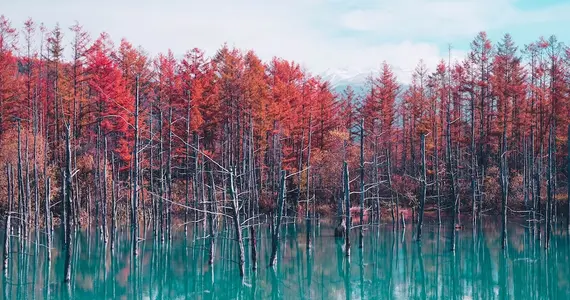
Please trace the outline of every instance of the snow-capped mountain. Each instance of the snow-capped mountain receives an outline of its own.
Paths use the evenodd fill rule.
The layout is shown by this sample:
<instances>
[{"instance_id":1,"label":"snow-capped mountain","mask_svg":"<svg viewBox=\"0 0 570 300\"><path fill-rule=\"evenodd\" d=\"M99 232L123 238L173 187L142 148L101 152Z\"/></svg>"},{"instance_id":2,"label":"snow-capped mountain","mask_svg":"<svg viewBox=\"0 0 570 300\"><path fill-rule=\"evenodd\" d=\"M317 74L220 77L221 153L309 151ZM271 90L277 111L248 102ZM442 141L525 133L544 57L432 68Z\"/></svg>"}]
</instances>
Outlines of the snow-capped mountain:
<instances>
[{"instance_id":1,"label":"snow-capped mountain","mask_svg":"<svg viewBox=\"0 0 570 300\"><path fill-rule=\"evenodd\" d=\"M343 68L341 69L330 69L320 74L321 78L324 80L329 81L334 90L339 93L343 91L346 87L350 85L357 93L362 93L365 86L366 81L369 76L374 73L370 70L363 70Z\"/></svg>"},{"instance_id":2,"label":"snow-capped mountain","mask_svg":"<svg viewBox=\"0 0 570 300\"><path fill-rule=\"evenodd\" d=\"M366 82L370 76L378 76L378 72L373 69L366 70L349 69L345 68L343 69L330 69L324 72L319 75L322 79L328 81L331 85L334 91L340 94L349 86L351 86L356 95L364 96L367 92ZM400 83L400 97L403 91L407 89L409 85L404 83Z\"/></svg>"}]
</instances>

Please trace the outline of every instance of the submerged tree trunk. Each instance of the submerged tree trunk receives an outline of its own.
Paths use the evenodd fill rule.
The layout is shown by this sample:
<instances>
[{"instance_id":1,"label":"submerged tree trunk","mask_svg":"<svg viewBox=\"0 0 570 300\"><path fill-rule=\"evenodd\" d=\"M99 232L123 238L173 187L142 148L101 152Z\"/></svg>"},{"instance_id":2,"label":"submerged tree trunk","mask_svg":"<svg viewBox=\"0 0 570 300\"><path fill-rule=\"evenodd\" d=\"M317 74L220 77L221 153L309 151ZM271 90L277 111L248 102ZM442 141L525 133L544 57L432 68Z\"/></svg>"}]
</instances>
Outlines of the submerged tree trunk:
<instances>
[{"instance_id":1,"label":"submerged tree trunk","mask_svg":"<svg viewBox=\"0 0 570 300\"><path fill-rule=\"evenodd\" d=\"M310 194L310 168L311 150L312 130L311 126L312 120L310 117L309 122L308 148L307 161L307 166L306 189L306 224L307 228L306 237L306 245L307 249L311 250L312 246L311 238L312 230L312 222L311 218L309 211L311 197ZM301 151L302 153L302 148Z\"/></svg>"},{"instance_id":2,"label":"submerged tree trunk","mask_svg":"<svg viewBox=\"0 0 570 300\"><path fill-rule=\"evenodd\" d=\"M438 134L439 134L438 129L437 122L434 121L434 161L435 159L434 166L434 181L436 193L437 201L437 210L438 226L442 224L441 215L441 197L440 193L439 170L439 157Z\"/></svg>"},{"instance_id":3,"label":"submerged tree trunk","mask_svg":"<svg viewBox=\"0 0 570 300\"><path fill-rule=\"evenodd\" d=\"M17 145L18 149L17 150L18 186L18 205L21 211L20 212L20 228L22 231L23 238L27 238L28 227L28 208L26 205L27 199L24 199L23 171L22 169L21 146L21 122L18 118L17 128L18 136L17 141Z\"/></svg>"},{"instance_id":4,"label":"submerged tree trunk","mask_svg":"<svg viewBox=\"0 0 570 300\"><path fill-rule=\"evenodd\" d=\"M172 240L172 235L171 226L172 222L171 218L172 206L172 145L173 137L172 124L173 110L172 105L169 110L168 123L168 131L169 129L168 138L167 165L167 171L166 175L167 177L166 181L167 195L168 202L166 210L166 231L168 236L168 240ZM204 216L204 225L206 220Z\"/></svg>"},{"instance_id":5,"label":"submerged tree trunk","mask_svg":"<svg viewBox=\"0 0 570 300\"><path fill-rule=\"evenodd\" d=\"M73 237L72 232L71 212L72 204L72 191L71 158L70 135L70 128L68 124L66 126L66 166L64 174L63 196L63 201L65 225L66 228L65 233L66 234L65 239L65 259L64 278L64 282L70 283L71 278L71 269L72 249L73 245L72 238Z\"/></svg>"},{"instance_id":6,"label":"submerged tree trunk","mask_svg":"<svg viewBox=\"0 0 570 300\"><path fill-rule=\"evenodd\" d=\"M215 185L212 171L207 169L209 182L208 187L208 197L209 195L208 203L209 209L208 216L208 223L210 239L209 240L209 257L208 264L213 265L215 257L215 243L217 235L217 229L216 231L217 221L217 204L215 196ZM187 214L185 211L185 216Z\"/></svg>"},{"instance_id":7,"label":"submerged tree trunk","mask_svg":"<svg viewBox=\"0 0 570 300\"><path fill-rule=\"evenodd\" d=\"M107 157L107 137L104 137L104 141L103 174L103 187L102 210L102 218L103 238L104 242L106 245L108 241L107 210L107 200L108 196L107 185L107 166L108 162Z\"/></svg>"},{"instance_id":8,"label":"submerged tree trunk","mask_svg":"<svg viewBox=\"0 0 570 300\"><path fill-rule=\"evenodd\" d=\"M153 231L153 234L156 238L157 234L158 212L158 208L157 201L155 193L156 193L154 178L154 153L153 149L154 145L153 124L153 107L154 106L150 105L149 120L148 119L149 126L149 183L149 187L151 194L152 209L153 223L152 227Z\"/></svg>"},{"instance_id":9,"label":"submerged tree trunk","mask_svg":"<svg viewBox=\"0 0 570 300\"><path fill-rule=\"evenodd\" d=\"M451 247L451 251L455 251L456 235L456 228L458 227L458 223L459 201L455 175L455 170L453 162L452 150L451 131L451 127L450 112L448 107L446 114L446 150L447 160L446 158L447 170L446 170L450 183L450 188L452 203L452 211L453 219L452 226Z\"/></svg>"},{"instance_id":10,"label":"submerged tree trunk","mask_svg":"<svg viewBox=\"0 0 570 300\"><path fill-rule=\"evenodd\" d=\"M420 144L421 150L421 160L422 165L420 182L421 186L420 203L418 220L417 231L417 240L420 241L421 239L423 220L424 212L426 197L426 189L427 185L426 170L425 146L425 134L421 134L421 139Z\"/></svg>"},{"instance_id":11,"label":"submerged tree trunk","mask_svg":"<svg viewBox=\"0 0 570 300\"><path fill-rule=\"evenodd\" d=\"M363 240L364 214L365 189L364 184L364 126L364 121L365 120L361 119L360 126L360 222L359 227L360 225L359 232L359 248L363 248Z\"/></svg>"},{"instance_id":12,"label":"submerged tree trunk","mask_svg":"<svg viewBox=\"0 0 570 300\"><path fill-rule=\"evenodd\" d=\"M242 231L240 219L239 205L235 182L234 178L235 174L234 175L235 170L232 168L229 175L230 179L229 186L230 184L230 192L232 211L232 218L236 237L235 238L238 245L238 260L240 277L244 278L245 274L245 266L244 268L245 260L245 256Z\"/></svg>"},{"instance_id":13,"label":"submerged tree trunk","mask_svg":"<svg viewBox=\"0 0 570 300\"><path fill-rule=\"evenodd\" d=\"M45 223L44 223L46 235L46 239L47 257L49 262L51 259L51 253L52 243L51 230L52 224L51 226L52 221L51 214L50 203L51 193L50 195L51 189L51 180L48 176L46 179L45 190L45 214L44 212Z\"/></svg>"},{"instance_id":14,"label":"submerged tree trunk","mask_svg":"<svg viewBox=\"0 0 570 300\"><path fill-rule=\"evenodd\" d=\"M392 207L392 213L391 211L392 219L392 224L395 229L399 224L400 213L399 210L399 197L397 193L396 194L396 200L394 203L394 191L392 183L392 171L391 156L391 152L388 148L386 151L386 159L388 184L390 195L390 199ZM380 215L379 218L381 217Z\"/></svg>"},{"instance_id":15,"label":"submerged tree trunk","mask_svg":"<svg viewBox=\"0 0 570 300\"><path fill-rule=\"evenodd\" d=\"M534 132L534 128L535 127L531 126L530 141L531 154L530 161L530 183L531 187L532 207L532 222L533 234L536 235L538 226L537 217L538 209L539 193L538 195L539 188L537 184L539 183L538 178L538 173L535 158L535 149Z\"/></svg>"},{"instance_id":16,"label":"submerged tree trunk","mask_svg":"<svg viewBox=\"0 0 570 300\"><path fill-rule=\"evenodd\" d=\"M7 210L5 213L5 231L3 247L4 247L3 252L3 273L5 278L7 278L9 270L8 265L10 250L10 241L11 223L12 205L13 199L12 168L10 164L7 164L6 168L7 178L7 197L8 205ZM3 283L6 284L6 282Z\"/></svg>"},{"instance_id":17,"label":"submerged tree trunk","mask_svg":"<svg viewBox=\"0 0 570 300\"><path fill-rule=\"evenodd\" d=\"M470 149L470 170L472 206L472 218L473 228L475 228L476 218L476 203L477 193L476 189L477 171L477 159L475 147L475 105L475 101L472 95L471 104L471 133L470 140L471 138Z\"/></svg>"},{"instance_id":18,"label":"submerged tree trunk","mask_svg":"<svg viewBox=\"0 0 570 300\"><path fill-rule=\"evenodd\" d=\"M552 228L552 224L553 186L553 176L552 172L553 168L553 126L551 125L549 130L548 147L547 177L547 200L545 212L546 214L546 222L545 245L545 249L549 249Z\"/></svg>"},{"instance_id":19,"label":"submerged tree trunk","mask_svg":"<svg viewBox=\"0 0 570 300\"><path fill-rule=\"evenodd\" d=\"M118 177L116 174L114 153L113 152L111 156L112 164L112 175L111 173L112 180L112 184L111 188L112 192L112 213L111 228L111 250L114 250L115 246L115 241L117 232L117 209L116 205L117 201L117 193L116 189Z\"/></svg>"},{"instance_id":20,"label":"submerged tree trunk","mask_svg":"<svg viewBox=\"0 0 570 300\"><path fill-rule=\"evenodd\" d=\"M269 266L276 266L277 262L277 252L279 247L280 231L285 202L285 197L286 191L285 180L286 174L284 170L281 170L280 183L278 197L278 202L276 210L276 220L273 227L272 234L272 249L270 261Z\"/></svg>"},{"instance_id":21,"label":"submerged tree trunk","mask_svg":"<svg viewBox=\"0 0 570 300\"><path fill-rule=\"evenodd\" d=\"M345 254L347 257L350 256L350 240L351 220L350 201L350 197L349 176L348 165L346 161L344 161L343 166L343 180L344 186L343 191L344 189L345 212L345 223L346 227L345 234Z\"/></svg>"},{"instance_id":22,"label":"submerged tree trunk","mask_svg":"<svg viewBox=\"0 0 570 300\"><path fill-rule=\"evenodd\" d=\"M136 80L136 86L135 109L135 115L134 113L135 121L135 133L133 151L132 182L131 210L131 220L132 242L132 253L135 258L138 254L138 212L137 208L138 204L138 160L139 126L139 78L137 75Z\"/></svg>"},{"instance_id":23,"label":"submerged tree trunk","mask_svg":"<svg viewBox=\"0 0 570 300\"><path fill-rule=\"evenodd\" d=\"M191 102L191 95L189 90L188 93L188 98L186 120L186 126L185 149L185 203L186 207L184 210L184 233L187 238L188 231L189 213L188 206L189 208L190 186L191 177L190 166L190 134ZM212 201L212 199L209 200Z\"/></svg>"},{"instance_id":24,"label":"submerged tree trunk","mask_svg":"<svg viewBox=\"0 0 570 300\"><path fill-rule=\"evenodd\" d=\"M506 129L504 129L503 133L500 157L500 184L501 188L502 208L502 249L506 249L507 241L507 206L509 183L509 175L507 153L507 146Z\"/></svg>"},{"instance_id":25,"label":"submerged tree trunk","mask_svg":"<svg viewBox=\"0 0 570 300\"><path fill-rule=\"evenodd\" d=\"M567 215L567 227L570 232L570 179L569 179L567 185L567 208L568 206ZM568 133L567 160L567 173L569 178L570 178L570 123L568 126Z\"/></svg>"}]
</instances>

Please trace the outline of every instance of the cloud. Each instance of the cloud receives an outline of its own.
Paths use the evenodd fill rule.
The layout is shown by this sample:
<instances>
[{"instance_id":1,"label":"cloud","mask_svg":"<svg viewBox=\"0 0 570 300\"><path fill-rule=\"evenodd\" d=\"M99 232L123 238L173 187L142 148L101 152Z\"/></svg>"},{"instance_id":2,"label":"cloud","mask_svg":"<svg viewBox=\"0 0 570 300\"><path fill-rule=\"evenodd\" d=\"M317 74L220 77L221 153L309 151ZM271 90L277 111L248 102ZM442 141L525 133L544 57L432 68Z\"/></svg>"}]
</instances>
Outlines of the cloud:
<instances>
[{"instance_id":1,"label":"cloud","mask_svg":"<svg viewBox=\"0 0 570 300\"><path fill-rule=\"evenodd\" d=\"M482 30L487 31L497 29L503 29L516 25L566 20L567 16L570 11L570 5L565 3L556 5L544 6L530 10L523 9L517 0L401 0L399 1L377 1L366 9L356 8L343 14L341 18L343 26L348 30L368 32L385 37L397 37L431 39L441 38L450 39L460 37L470 37Z\"/></svg>"},{"instance_id":2,"label":"cloud","mask_svg":"<svg viewBox=\"0 0 570 300\"><path fill-rule=\"evenodd\" d=\"M140 45L152 55L171 49L177 56L194 47L204 49L207 55L214 55L223 43L243 49L253 49L265 61L275 56L296 61L313 73L343 68L367 70L378 68L383 60L394 66L401 81L409 83L411 71L422 57L428 66L433 68L441 58L447 58L447 42L453 42L453 36L472 36L477 32L488 28L505 26L531 18L537 22L550 19L553 12L558 19L564 17L564 13L544 9L529 13L516 8L513 0L461 0L455 1L411 0L389 1L355 0L297 0L279 1L257 0L218 0L200 1L102 0L98 1L52 0L9 1L3 5L3 12L18 27L28 16L52 28L57 21L65 29L77 20L95 37L102 31L107 31L116 42L125 37L135 45ZM457 50L451 55L458 57L464 54ZM71 33L67 33L67 46Z\"/></svg>"}]
</instances>

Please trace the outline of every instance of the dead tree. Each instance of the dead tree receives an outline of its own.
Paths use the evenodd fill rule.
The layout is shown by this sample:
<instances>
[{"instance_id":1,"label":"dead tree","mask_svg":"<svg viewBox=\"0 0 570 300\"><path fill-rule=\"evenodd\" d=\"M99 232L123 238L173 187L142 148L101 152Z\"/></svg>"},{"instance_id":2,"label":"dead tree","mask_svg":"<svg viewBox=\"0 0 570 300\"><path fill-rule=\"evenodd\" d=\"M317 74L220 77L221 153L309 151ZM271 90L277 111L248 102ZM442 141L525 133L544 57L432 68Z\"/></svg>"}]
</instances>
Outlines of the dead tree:
<instances>
[{"instance_id":1,"label":"dead tree","mask_svg":"<svg viewBox=\"0 0 570 300\"><path fill-rule=\"evenodd\" d=\"M190 134L191 102L191 95L189 90L188 92L188 98L186 120L186 127L185 150L185 205L189 208L190 186L191 177L190 166ZM189 213L188 208L184 208L184 233L187 237L189 217ZM212 261L213 263L213 256Z\"/></svg>"},{"instance_id":2,"label":"dead tree","mask_svg":"<svg viewBox=\"0 0 570 300\"><path fill-rule=\"evenodd\" d=\"M116 208L118 192L116 190L118 178L116 174L114 152L111 156L112 170L112 183L111 187L112 195L112 203L111 230L111 250L114 250L115 246L115 242L117 231L116 233L117 227L117 206Z\"/></svg>"},{"instance_id":3,"label":"dead tree","mask_svg":"<svg viewBox=\"0 0 570 300\"><path fill-rule=\"evenodd\" d=\"M471 129L470 134L470 177L471 181L472 213L472 218L473 228L475 228L476 218L476 213L477 193L476 189L477 183L477 159L475 141L475 100L472 94L470 104L471 109L470 110L471 114L470 129Z\"/></svg>"},{"instance_id":4,"label":"dead tree","mask_svg":"<svg viewBox=\"0 0 570 300\"><path fill-rule=\"evenodd\" d=\"M440 189L439 166L439 158L438 139L437 124L434 133L434 179L435 189L437 200L437 210L438 226L442 224L441 215L441 200Z\"/></svg>"},{"instance_id":5,"label":"dead tree","mask_svg":"<svg viewBox=\"0 0 570 300\"><path fill-rule=\"evenodd\" d=\"M453 154L451 136L451 124L449 106L446 113L446 157L447 155L446 163L447 173L449 181L451 198L452 202L452 210L453 220L452 227L451 246L451 250L455 252L456 234L456 229L458 225L459 200L456 179L455 174L456 176L455 166L453 162Z\"/></svg>"},{"instance_id":6,"label":"dead tree","mask_svg":"<svg viewBox=\"0 0 570 300\"><path fill-rule=\"evenodd\" d=\"M536 164L535 153L534 130L534 126L531 126L530 141L530 179L531 177L530 183L531 187L532 207L532 222L533 234L537 234L537 217L539 202L539 189L540 189L538 172Z\"/></svg>"},{"instance_id":7,"label":"dead tree","mask_svg":"<svg viewBox=\"0 0 570 300\"><path fill-rule=\"evenodd\" d=\"M172 203L172 147L173 133L172 124L173 110L172 105L169 109L168 124L168 140L167 163L166 183L167 193L167 199L169 200L166 211L166 231L168 236L168 240L172 240L172 234L171 227L172 221L171 219Z\"/></svg>"},{"instance_id":8,"label":"dead tree","mask_svg":"<svg viewBox=\"0 0 570 300\"><path fill-rule=\"evenodd\" d=\"M158 211L158 206L155 194L156 192L154 185L154 153L153 149L154 145L153 126L153 107L151 103L150 107L149 120L148 119L149 127L149 147L148 145L149 151L149 183L150 187L149 187L151 194L152 209L153 223L153 233L156 238L157 235L157 229L158 217L157 219Z\"/></svg>"},{"instance_id":9,"label":"dead tree","mask_svg":"<svg viewBox=\"0 0 570 300\"><path fill-rule=\"evenodd\" d=\"M570 179L569 180L568 178L567 189L567 197L568 195L567 204L568 209L567 214L567 227L570 232ZM568 172L567 173L569 178L570 178L570 125L569 123L568 129L568 133L567 158L567 168Z\"/></svg>"},{"instance_id":10,"label":"dead tree","mask_svg":"<svg viewBox=\"0 0 570 300\"><path fill-rule=\"evenodd\" d=\"M45 222L46 242L47 252L48 256L47 257L49 262L51 259L52 237L51 234L52 222L50 205L51 191L51 181L49 177L46 178L45 191L45 215L44 213Z\"/></svg>"},{"instance_id":11,"label":"dead tree","mask_svg":"<svg viewBox=\"0 0 570 300\"><path fill-rule=\"evenodd\" d=\"M101 149L100 145L101 133L101 120L99 120L99 124L97 125L96 148L96 152L95 181L94 200L95 208L95 229L101 231L100 223L99 219L100 215L101 195L101 191L100 187L101 181L101 173L100 169L101 153L100 155ZM101 112L101 107L100 110Z\"/></svg>"},{"instance_id":12,"label":"dead tree","mask_svg":"<svg viewBox=\"0 0 570 300\"><path fill-rule=\"evenodd\" d=\"M108 240L107 217L107 200L108 196L107 185L107 163L108 165L107 156L107 137L104 137L104 141L103 174L103 196L102 201L103 199L102 206L102 219L103 237L104 243L107 244Z\"/></svg>"},{"instance_id":13,"label":"dead tree","mask_svg":"<svg viewBox=\"0 0 570 300\"><path fill-rule=\"evenodd\" d=\"M388 186L390 194L390 198L392 209L391 215L392 217L392 225L395 226L399 226L399 220L400 216L399 209L399 196L396 192L396 200L394 204L394 192L392 182L392 172L391 157L391 153L389 149L386 149L386 163L388 183ZM394 213L394 205L396 210Z\"/></svg>"},{"instance_id":14,"label":"dead tree","mask_svg":"<svg viewBox=\"0 0 570 300\"><path fill-rule=\"evenodd\" d=\"M159 187L159 197L158 197L160 201L159 206L158 218L159 222L159 229L161 242L164 242L165 235L164 216L164 191L165 187L164 182L165 175L164 168L165 163L164 162L164 156L163 149L164 151L163 136L163 115L162 110L159 110L159 126L158 124L159 130L159 151L158 151L160 159L160 163L159 168L160 172Z\"/></svg>"},{"instance_id":15,"label":"dead tree","mask_svg":"<svg viewBox=\"0 0 570 300\"><path fill-rule=\"evenodd\" d=\"M231 204L231 215L234 227L235 233L235 238L238 244L238 260L240 276L242 279L245 275L245 266L244 268L245 261L245 257L242 231L240 219L239 202L234 178L235 174L234 175L235 169L234 171L233 167L229 174L229 188Z\"/></svg>"},{"instance_id":16,"label":"dead tree","mask_svg":"<svg viewBox=\"0 0 570 300\"><path fill-rule=\"evenodd\" d=\"M137 208L138 204L138 167L139 159L138 155L139 139L139 78L137 74L136 81L136 86L135 109L134 118L135 116L135 131L133 151L132 182L131 210L131 220L132 242L132 253L135 258L138 254L138 212Z\"/></svg>"},{"instance_id":17,"label":"dead tree","mask_svg":"<svg viewBox=\"0 0 570 300\"><path fill-rule=\"evenodd\" d=\"M209 181L208 186L208 206L209 212L207 213L209 233L210 236L209 241L210 245L209 250L209 257L208 264L213 266L215 255L215 242L217 235L217 204L215 194L215 184L213 176L213 172L208 168L207 172Z\"/></svg>"},{"instance_id":18,"label":"dead tree","mask_svg":"<svg viewBox=\"0 0 570 300\"><path fill-rule=\"evenodd\" d=\"M21 121L22 120L18 119L17 128L18 133L17 144L18 149L17 153L18 175L18 205L20 209L20 230L22 230L22 234L25 239L27 237L28 227L28 208L25 203L28 201L24 197L23 172L22 168L21 145Z\"/></svg>"},{"instance_id":19,"label":"dead tree","mask_svg":"<svg viewBox=\"0 0 570 300\"><path fill-rule=\"evenodd\" d=\"M8 207L5 213L5 231L3 247L4 247L3 252L3 269L4 277L7 278L8 276L8 266L10 250L11 215L12 213L13 191L12 174L12 168L10 164L7 164L6 168L7 182L7 191Z\"/></svg>"},{"instance_id":20,"label":"dead tree","mask_svg":"<svg viewBox=\"0 0 570 300\"><path fill-rule=\"evenodd\" d=\"M500 162L500 184L501 188L502 210L502 249L506 249L507 235L507 205L509 185L509 174L507 154L507 149L506 126L505 124L503 131L502 141L501 145Z\"/></svg>"},{"instance_id":21,"label":"dead tree","mask_svg":"<svg viewBox=\"0 0 570 300\"><path fill-rule=\"evenodd\" d=\"M364 203L365 197L364 176L365 172L364 171L364 121L365 120L361 119L360 126L360 217L359 240L359 248L363 248L363 242L364 236L363 238L364 216Z\"/></svg>"},{"instance_id":22,"label":"dead tree","mask_svg":"<svg viewBox=\"0 0 570 300\"><path fill-rule=\"evenodd\" d=\"M66 164L64 174L63 197L63 201L65 225L66 230L65 243L65 257L64 280L65 282L69 283L71 278L71 270L72 248L72 224L71 220L72 196L72 183L71 160L70 133L70 127L68 123L66 126Z\"/></svg>"},{"instance_id":23,"label":"dead tree","mask_svg":"<svg viewBox=\"0 0 570 300\"><path fill-rule=\"evenodd\" d=\"M312 247L311 241L312 227L311 217L309 212L310 202L311 197L310 196L310 167L311 149L312 131L311 124L312 119L310 117L309 122L308 147L307 162L307 166L306 189L306 224L307 228L306 237L306 246L309 251Z\"/></svg>"},{"instance_id":24,"label":"dead tree","mask_svg":"<svg viewBox=\"0 0 570 300\"><path fill-rule=\"evenodd\" d=\"M426 134L422 133L420 138L421 156L421 161L422 165L420 182L421 186L420 195L420 203L418 220L417 229L417 240L420 241L421 239L423 221L425 204L426 198L427 185L426 170L425 145L425 135Z\"/></svg>"},{"instance_id":25,"label":"dead tree","mask_svg":"<svg viewBox=\"0 0 570 300\"><path fill-rule=\"evenodd\" d=\"M544 248L549 249L552 227L552 217L553 195L553 173L552 175L553 167L553 127L551 124L549 132L548 145L547 180L547 201L545 210L546 216L546 224L545 243Z\"/></svg>"},{"instance_id":26,"label":"dead tree","mask_svg":"<svg viewBox=\"0 0 570 300\"><path fill-rule=\"evenodd\" d=\"M345 222L346 226L345 235L345 254L347 257L350 256L350 238L351 222L350 199L350 187L348 165L345 160L343 163L343 178L345 209Z\"/></svg>"},{"instance_id":27,"label":"dead tree","mask_svg":"<svg viewBox=\"0 0 570 300\"><path fill-rule=\"evenodd\" d=\"M275 214L277 218L273 224L272 233L272 249L270 261L269 266L276 266L277 262L277 252L279 247L280 231L283 214L285 203L286 192L286 188L285 181L286 173L283 169L281 172L279 189L278 196L278 201Z\"/></svg>"},{"instance_id":28,"label":"dead tree","mask_svg":"<svg viewBox=\"0 0 570 300\"><path fill-rule=\"evenodd\" d=\"M335 227L334 234L334 236L340 238L344 238L346 234L347 226L344 210L343 208L345 204L344 195L344 164L342 169L340 181L342 182L342 188L341 188L337 197L338 198L337 205L337 216L339 220L339 224ZM344 146L346 147L346 141Z\"/></svg>"}]
</instances>

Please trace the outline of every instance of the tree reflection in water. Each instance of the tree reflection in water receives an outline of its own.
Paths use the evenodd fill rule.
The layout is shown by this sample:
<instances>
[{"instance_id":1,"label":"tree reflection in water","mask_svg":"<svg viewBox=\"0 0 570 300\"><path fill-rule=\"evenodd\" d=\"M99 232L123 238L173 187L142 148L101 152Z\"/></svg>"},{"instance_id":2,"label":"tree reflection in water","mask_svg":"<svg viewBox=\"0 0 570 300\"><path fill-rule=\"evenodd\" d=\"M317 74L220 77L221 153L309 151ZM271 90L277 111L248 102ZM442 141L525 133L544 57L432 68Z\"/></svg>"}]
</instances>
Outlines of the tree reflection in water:
<instances>
[{"instance_id":1,"label":"tree reflection in water","mask_svg":"<svg viewBox=\"0 0 570 300\"><path fill-rule=\"evenodd\" d=\"M237 263L231 259L237 250L229 232L220 232L216 247L216 258L213 265L208 264L209 239L197 229L185 236L183 232L174 232L172 241L155 240L150 228L146 239L141 241L139 257L132 259L129 229L121 230L116 237L115 250L103 243L98 231L78 231L74 241L72 281L69 286L63 283L64 258L59 247L61 236L55 231L51 262L45 249L34 244L13 242L8 272L2 281L2 295L4 299L174 299L372 299L566 299L570 292L570 257L570 238L564 229L555 227L549 251L544 249L534 233L521 224L513 223L509 225L508 247L502 250L500 226L491 220L483 220L483 225L475 230L468 229L457 232L456 251L450 251L451 234L449 227L426 224L421 242L414 241L413 228L409 226L406 232L388 227L371 228L366 232L363 250L355 248L351 257L344 256L344 242L333 237L333 228L324 225L314 231L312 252L307 252L305 232L303 226L284 226L277 267L267 267L271 248L269 229L261 226L256 232L258 245L259 268L252 271L249 252L246 259L247 273L244 280L240 279ZM250 252L249 242L248 238L245 247Z\"/></svg>"}]
</instances>

